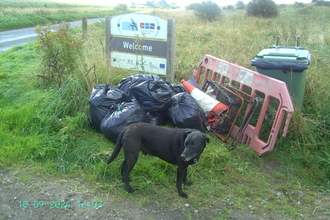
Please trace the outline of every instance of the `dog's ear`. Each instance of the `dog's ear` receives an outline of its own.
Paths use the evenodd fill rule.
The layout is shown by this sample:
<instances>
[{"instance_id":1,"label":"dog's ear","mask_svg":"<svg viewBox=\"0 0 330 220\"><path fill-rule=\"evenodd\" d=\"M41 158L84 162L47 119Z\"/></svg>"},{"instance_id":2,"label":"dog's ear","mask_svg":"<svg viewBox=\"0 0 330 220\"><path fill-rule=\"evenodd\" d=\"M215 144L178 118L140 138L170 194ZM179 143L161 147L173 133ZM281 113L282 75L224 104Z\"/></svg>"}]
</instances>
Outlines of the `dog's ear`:
<instances>
[{"instance_id":1,"label":"dog's ear","mask_svg":"<svg viewBox=\"0 0 330 220\"><path fill-rule=\"evenodd\" d=\"M207 136L203 134L203 136L206 142L209 143L210 141L210 140Z\"/></svg>"},{"instance_id":2,"label":"dog's ear","mask_svg":"<svg viewBox=\"0 0 330 220\"><path fill-rule=\"evenodd\" d=\"M187 130L184 132L186 136L187 136L194 131L192 130Z\"/></svg>"}]
</instances>

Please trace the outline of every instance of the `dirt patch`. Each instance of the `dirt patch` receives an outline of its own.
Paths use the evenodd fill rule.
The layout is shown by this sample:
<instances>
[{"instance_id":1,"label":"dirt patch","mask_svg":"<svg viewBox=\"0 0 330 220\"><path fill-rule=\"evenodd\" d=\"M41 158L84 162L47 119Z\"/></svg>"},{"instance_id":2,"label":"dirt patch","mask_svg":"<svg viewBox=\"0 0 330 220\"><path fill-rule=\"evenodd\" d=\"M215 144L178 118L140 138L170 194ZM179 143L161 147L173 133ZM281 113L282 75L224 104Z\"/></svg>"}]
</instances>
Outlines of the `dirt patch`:
<instances>
[{"instance_id":1,"label":"dirt patch","mask_svg":"<svg viewBox=\"0 0 330 220\"><path fill-rule=\"evenodd\" d=\"M268 172L276 172L280 171L281 167L281 165L279 161L273 158L268 158L264 160L262 166L261 166L263 171Z\"/></svg>"},{"instance_id":2,"label":"dirt patch","mask_svg":"<svg viewBox=\"0 0 330 220\"><path fill-rule=\"evenodd\" d=\"M105 192L95 193L95 190L91 190L87 184L80 180L75 179L57 180L53 180L36 176L31 177L27 180L22 178L26 178L26 174L22 175L17 171L13 172L2 172L0 175L0 181L1 185L0 192L0 219L6 220L13 219L17 220L34 219L68 219L72 220L89 219L116 219L120 220L129 219L161 219L165 220L182 219L215 219L274 220L293 219L288 215L280 211L275 213L265 212L260 214L253 212L253 204L246 210L241 210L231 209L226 200L220 201L218 207L206 205L197 209L188 204L189 200L183 202L174 207L154 201L146 201L141 206L135 198L121 196L117 197ZM312 215L318 212L322 213L317 217L311 217L301 216L296 219L328 219L330 200L325 196L319 195L315 195L315 199L326 203L319 203L318 207L311 209ZM230 210L229 212L223 213L214 210ZM201 210L204 214L200 215Z\"/></svg>"},{"instance_id":3,"label":"dirt patch","mask_svg":"<svg viewBox=\"0 0 330 220\"><path fill-rule=\"evenodd\" d=\"M36 176L32 180L24 181L21 180L17 172L5 173L0 174L1 180L0 215L0 219L92 219L162 219L166 220L179 219L185 219L185 215L179 211L174 209L166 209L156 204L151 203L146 207L142 207L128 201L124 201L108 194L91 194L90 191L83 182L74 179L55 181L49 181Z\"/></svg>"}]
</instances>

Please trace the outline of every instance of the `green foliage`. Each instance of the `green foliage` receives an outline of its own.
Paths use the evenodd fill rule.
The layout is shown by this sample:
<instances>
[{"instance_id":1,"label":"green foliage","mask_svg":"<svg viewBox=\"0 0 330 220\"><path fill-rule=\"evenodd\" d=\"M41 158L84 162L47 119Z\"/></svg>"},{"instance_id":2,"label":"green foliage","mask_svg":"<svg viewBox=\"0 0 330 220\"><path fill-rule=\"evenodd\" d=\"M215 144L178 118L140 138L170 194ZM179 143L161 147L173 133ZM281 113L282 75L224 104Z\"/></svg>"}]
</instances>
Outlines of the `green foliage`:
<instances>
[{"instance_id":1,"label":"green foliage","mask_svg":"<svg viewBox=\"0 0 330 220\"><path fill-rule=\"evenodd\" d=\"M81 5L73 3L68 3L58 2L50 0L32 0L34 1L26 0L17 0L13 2L12 0L1 0L0 5L0 7L4 7L23 8L46 8L53 7L64 8L81 6Z\"/></svg>"},{"instance_id":2,"label":"green foliage","mask_svg":"<svg viewBox=\"0 0 330 220\"><path fill-rule=\"evenodd\" d=\"M278 10L276 5L274 1L270 0L251 0L247 5L246 7L246 11L248 16L262 17L266 18L271 17L276 17L278 14Z\"/></svg>"},{"instance_id":3,"label":"green foliage","mask_svg":"<svg viewBox=\"0 0 330 220\"><path fill-rule=\"evenodd\" d=\"M316 3L314 3L315 5L316 6L323 6L330 7L330 2L328 1L324 1L319 0L315 1L312 1Z\"/></svg>"},{"instance_id":4,"label":"green foliage","mask_svg":"<svg viewBox=\"0 0 330 220\"><path fill-rule=\"evenodd\" d=\"M35 72L41 59L41 55L34 53L34 44L30 43L23 47L16 47L8 51L1 55L0 68L0 121L1 119L0 132L1 139L0 148L0 166L13 164L17 157L22 161L44 162L49 160L58 164L57 168L59 172L65 173L77 166L81 167L83 163L91 163L96 164L104 159L94 145L107 146L107 141L100 136L99 140L94 137L88 137L86 133L88 129L87 114L87 107L86 103L89 95L89 92L80 80L79 76L71 76L61 88L47 87L40 87L34 74L28 74L24 71L30 72Z\"/></svg>"},{"instance_id":5,"label":"green foliage","mask_svg":"<svg viewBox=\"0 0 330 220\"><path fill-rule=\"evenodd\" d=\"M298 8L305 7L305 4L301 2L294 2L293 8L294 7Z\"/></svg>"},{"instance_id":6,"label":"green foliage","mask_svg":"<svg viewBox=\"0 0 330 220\"><path fill-rule=\"evenodd\" d=\"M245 5L243 1L238 1L236 4L236 9L241 10L245 9Z\"/></svg>"},{"instance_id":7,"label":"green foliage","mask_svg":"<svg viewBox=\"0 0 330 220\"><path fill-rule=\"evenodd\" d=\"M235 9L234 6L230 5L229 4L226 8L226 10L234 10Z\"/></svg>"},{"instance_id":8,"label":"green foliage","mask_svg":"<svg viewBox=\"0 0 330 220\"><path fill-rule=\"evenodd\" d=\"M194 10L194 11L198 9L200 7L200 3L192 3L188 5L184 8L187 10Z\"/></svg>"},{"instance_id":9,"label":"green foliage","mask_svg":"<svg viewBox=\"0 0 330 220\"><path fill-rule=\"evenodd\" d=\"M244 5L242 6L237 6L236 9L239 10L243 10L247 7Z\"/></svg>"},{"instance_id":10,"label":"green foliage","mask_svg":"<svg viewBox=\"0 0 330 220\"><path fill-rule=\"evenodd\" d=\"M147 1L146 4L146 6L153 8L155 8L155 6L153 2L151 1Z\"/></svg>"},{"instance_id":11,"label":"green foliage","mask_svg":"<svg viewBox=\"0 0 330 220\"><path fill-rule=\"evenodd\" d=\"M5 0L0 0L0 31L10 30L14 29L30 27L34 27L40 25L55 24L63 22L78 21L83 17L94 18L100 18L106 16L112 16L120 14L122 11L117 10L113 10L113 6L102 6L84 5L65 3L61 3L55 2L51 0L44 0L46 1L38 0L33 1L27 0L19 0L15 1Z\"/></svg>"},{"instance_id":12,"label":"green foliage","mask_svg":"<svg viewBox=\"0 0 330 220\"><path fill-rule=\"evenodd\" d=\"M119 4L114 7L114 10L119 11L126 11L127 9L127 5L122 3Z\"/></svg>"},{"instance_id":13,"label":"green foliage","mask_svg":"<svg viewBox=\"0 0 330 220\"><path fill-rule=\"evenodd\" d=\"M157 3L157 7L162 8L169 8L170 5L165 1L167 0L162 0Z\"/></svg>"},{"instance_id":14,"label":"green foliage","mask_svg":"<svg viewBox=\"0 0 330 220\"><path fill-rule=\"evenodd\" d=\"M76 59L82 46L83 40L79 37L73 36L69 31L69 23L64 23L54 26L40 27L36 28L37 35L36 40L36 51L42 55L43 68L42 75L38 75L44 80L44 83L56 83L60 87L61 87L66 77L74 72L76 67Z\"/></svg>"},{"instance_id":15,"label":"green foliage","mask_svg":"<svg viewBox=\"0 0 330 220\"><path fill-rule=\"evenodd\" d=\"M200 6L195 8L197 9L194 9L195 15L200 19L205 20L210 22L215 20L215 19L221 15L221 10L217 4L216 3L209 0L205 1L204 1L198 5Z\"/></svg>"}]
</instances>

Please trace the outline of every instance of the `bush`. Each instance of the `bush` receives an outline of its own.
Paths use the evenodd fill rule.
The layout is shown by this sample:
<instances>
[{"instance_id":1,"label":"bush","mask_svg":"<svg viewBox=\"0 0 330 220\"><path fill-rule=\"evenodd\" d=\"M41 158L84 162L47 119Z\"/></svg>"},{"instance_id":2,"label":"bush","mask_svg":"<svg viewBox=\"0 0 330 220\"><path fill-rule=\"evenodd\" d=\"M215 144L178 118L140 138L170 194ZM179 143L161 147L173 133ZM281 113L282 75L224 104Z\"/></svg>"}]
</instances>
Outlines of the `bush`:
<instances>
[{"instance_id":1,"label":"bush","mask_svg":"<svg viewBox=\"0 0 330 220\"><path fill-rule=\"evenodd\" d=\"M245 9L245 5L243 1L238 1L236 4L236 8L237 10L241 10Z\"/></svg>"},{"instance_id":2,"label":"bush","mask_svg":"<svg viewBox=\"0 0 330 220\"><path fill-rule=\"evenodd\" d=\"M263 17L265 18L270 17L275 17L278 15L278 11L277 6L272 0L252 0L247 4L246 8L247 14L248 16Z\"/></svg>"},{"instance_id":3,"label":"bush","mask_svg":"<svg viewBox=\"0 0 330 220\"><path fill-rule=\"evenodd\" d=\"M146 4L146 6L153 8L155 8L155 6L153 2L151 1L147 1Z\"/></svg>"},{"instance_id":4,"label":"bush","mask_svg":"<svg viewBox=\"0 0 330 220\"><path fill-rule=\"evenodd\" d=\"M229 4L226 8L226 10L234 10L235 9L234 6L230 5Z\"/></svg>"},{"instance_id":5,"label":"bush","mask_svg":"<svg viewBox=\"0 0 330 220\"><path fill-rule=\"evenodd\" d=\"M195 15L199 18L203 20L212 21L221 15L221 10L217 4L213 2L208 0L209 1L204 1L198 5L200 6L195 8L197 9L194 9L195 13Z\"/></svg>"},{"instance_id":6,"label":"bush","mask_svg":"<svg viewBox=\"0 0 330 220\"><path fill-rule=\"evenodd\" d=\"M200 3L192 3L190 4L184 8L187 10L196 10L200 7Z\"/></svg>"},{"instance_id":7,"label":"bush","mask_svg":"<svg viewBox=\"0 0 330 220\"><path fill-rule=\"evenodd\" d=\"M81 38L72 35L69 31L70 23L62 23L62 24L55 26L40 27L36 28L37 37L36 38L36 52L42 55L42 62L43 66L42 75L37 75L43 79L45 84L56 83L60 88L64 81L65 77L73 73L76 68L76 59L82 46L83 42Z\"/></svg>"},{"instance_id":8,"label":"bush","mask_svg":"<svg viewBox=\"0 0 330 220\"><path fill-rule=\"evenodd\" d=\"M294 2L293 7L298 8L304 7L306 5L304 3L300 2Z\"/></svg>"},{"instance_id":9,"label":"bush","mask_svg":"<svg viewBox=\"0 0 330 220\"><path fill-rule=\"evenodd\" d=\"M126 11L127 9L127 5L122 3L117 5L114 7L114 10L119 11Z\"/></svg>"},{"instance_id":10,"label":"bush","mask_svg":"<svg viewBox=\"0 0 330 220\"><path fill-rule=\"evenodd\" d=\"M325 6L330 7L330 2L326 1L313 1L315 4L315 6Z\"/></svg>"}]
</instances>

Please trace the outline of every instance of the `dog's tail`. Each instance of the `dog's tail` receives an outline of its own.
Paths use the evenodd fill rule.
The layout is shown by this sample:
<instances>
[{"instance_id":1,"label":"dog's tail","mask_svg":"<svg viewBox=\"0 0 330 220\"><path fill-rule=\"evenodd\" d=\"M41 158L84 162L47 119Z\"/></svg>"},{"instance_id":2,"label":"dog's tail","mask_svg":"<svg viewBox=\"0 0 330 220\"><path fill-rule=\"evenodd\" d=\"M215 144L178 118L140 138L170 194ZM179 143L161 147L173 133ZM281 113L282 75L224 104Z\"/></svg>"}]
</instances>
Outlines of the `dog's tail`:
<instances>
[{"instance_id":1,"label":"dog's tail","mask_svg":"<svg viewBox=\"0 0 330 220\"><path fill-rule=\"evenodd\" d=\"M125 128L123 131L121 131L119 135L117 140L116 145L112 154L109 159L108 158L107 164L110 164L118 155L121 149L122 143L122 138L125 132Z\"/></svg>"}]
</instances>

